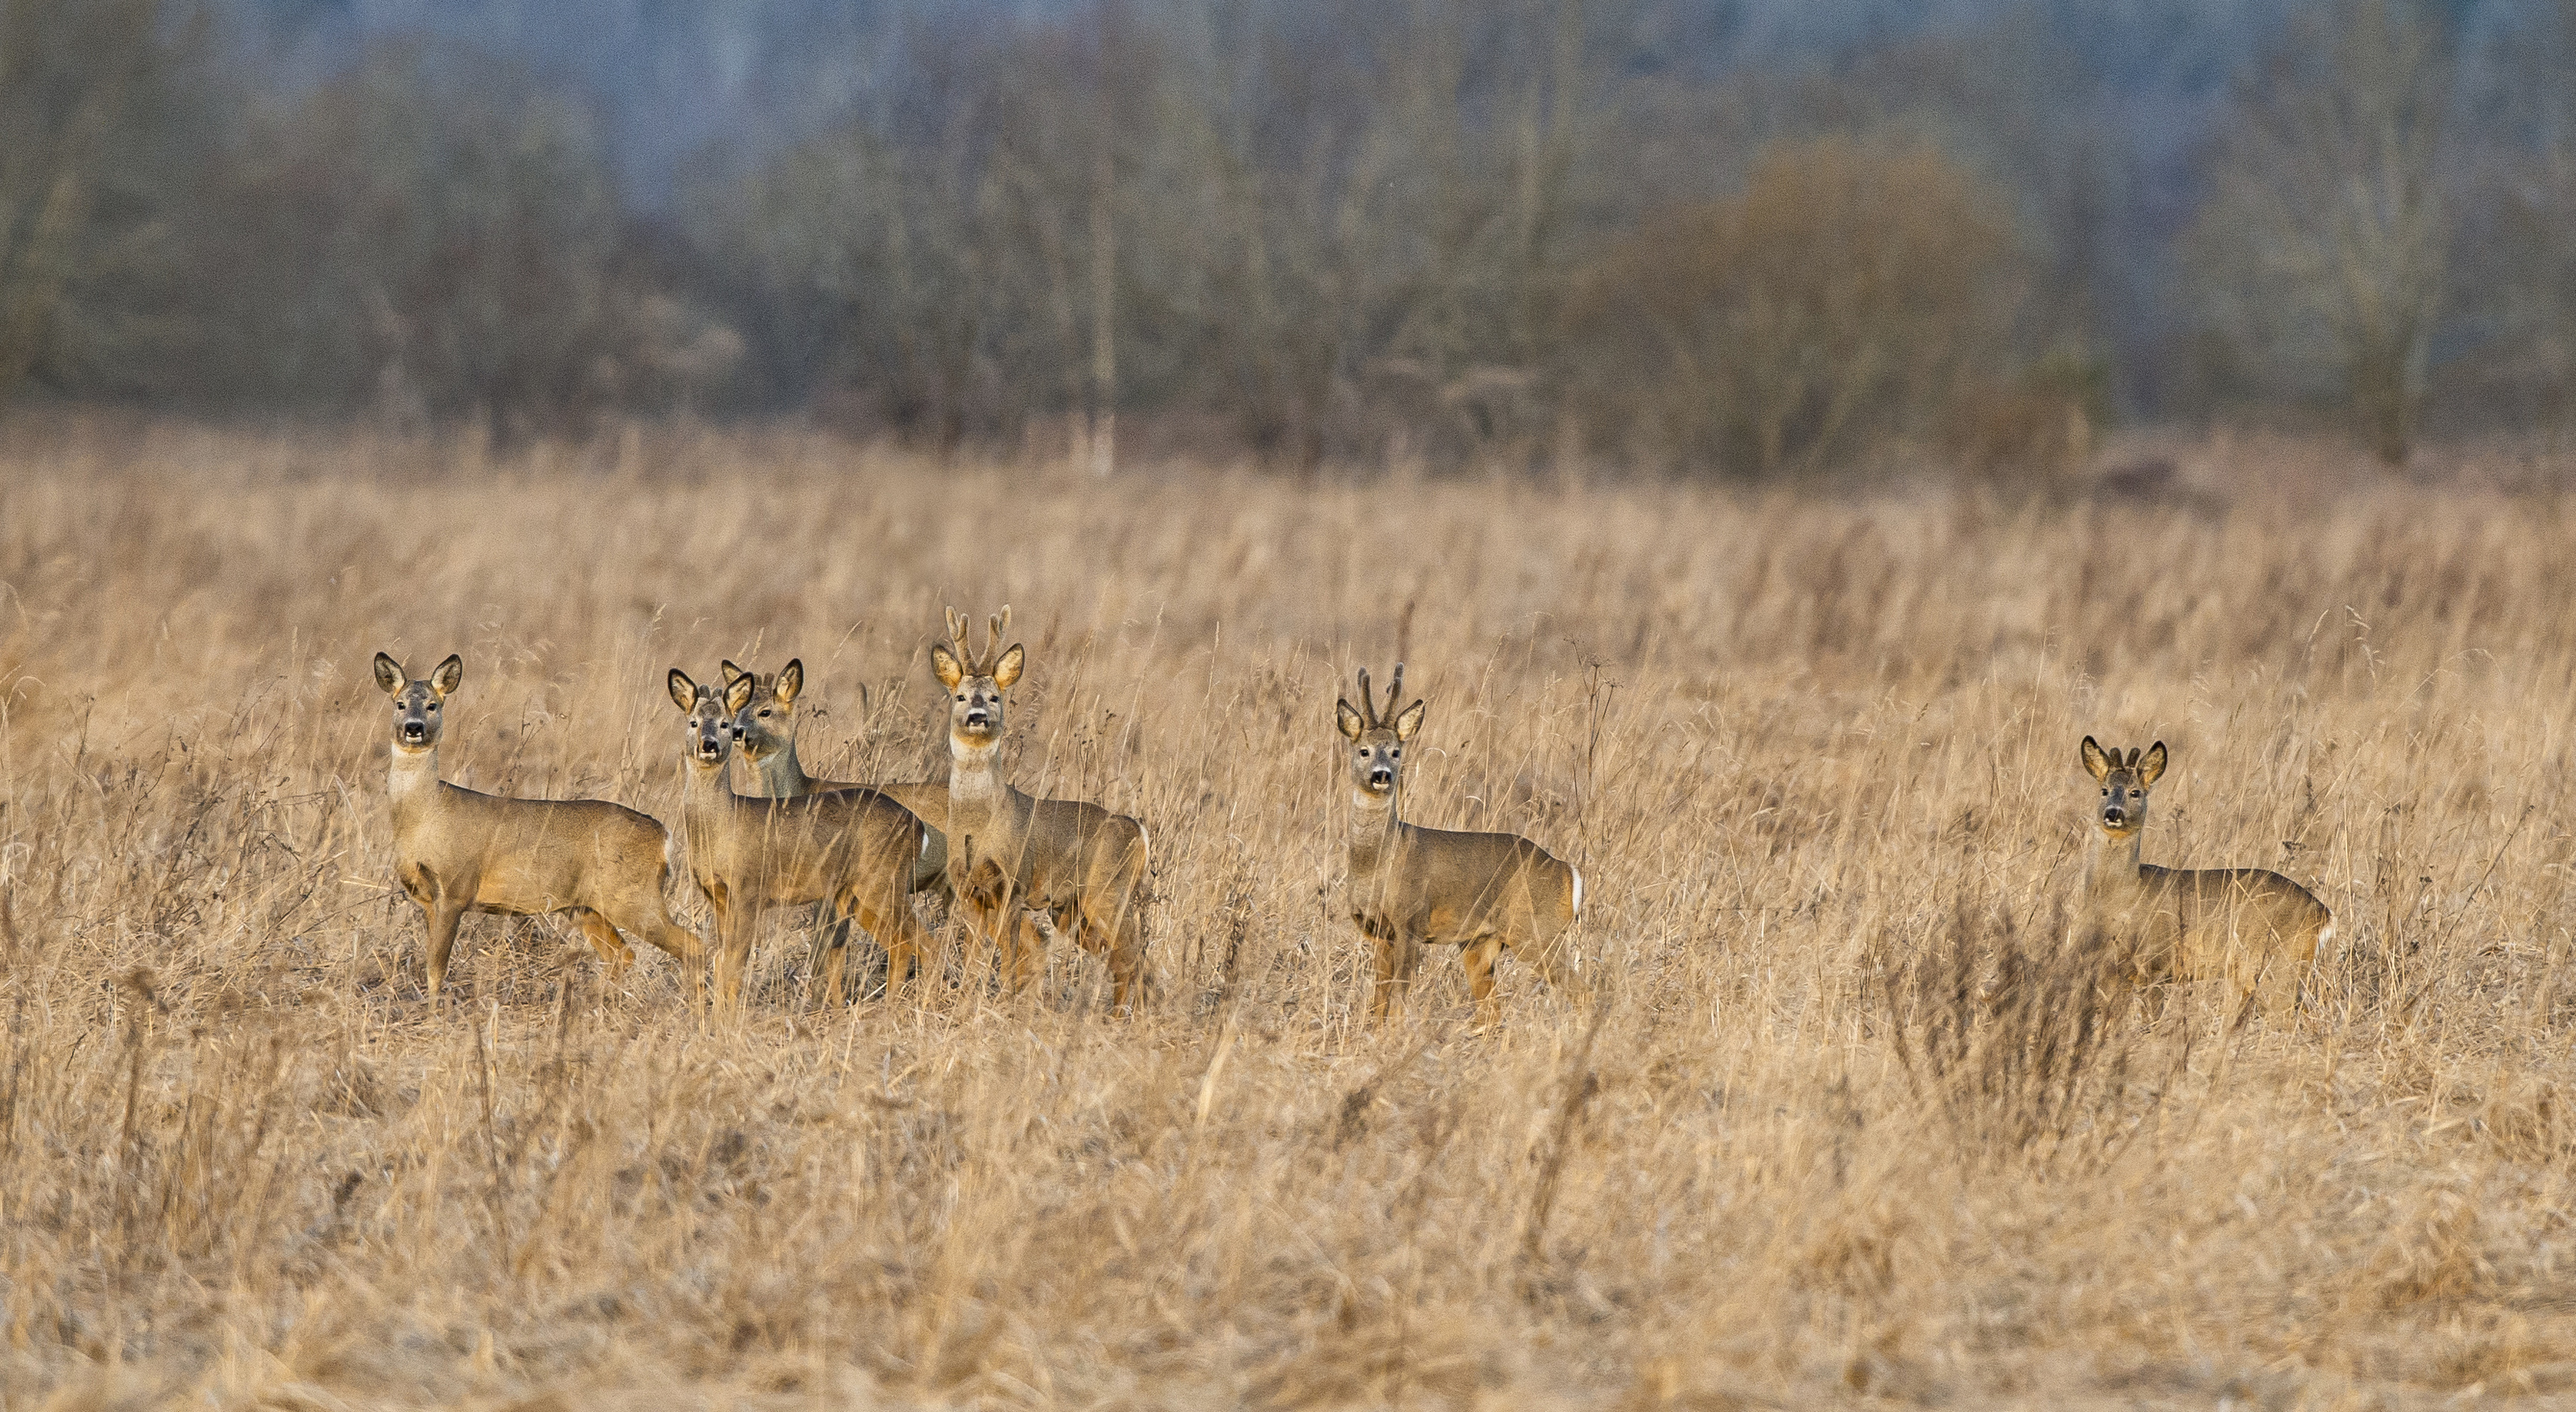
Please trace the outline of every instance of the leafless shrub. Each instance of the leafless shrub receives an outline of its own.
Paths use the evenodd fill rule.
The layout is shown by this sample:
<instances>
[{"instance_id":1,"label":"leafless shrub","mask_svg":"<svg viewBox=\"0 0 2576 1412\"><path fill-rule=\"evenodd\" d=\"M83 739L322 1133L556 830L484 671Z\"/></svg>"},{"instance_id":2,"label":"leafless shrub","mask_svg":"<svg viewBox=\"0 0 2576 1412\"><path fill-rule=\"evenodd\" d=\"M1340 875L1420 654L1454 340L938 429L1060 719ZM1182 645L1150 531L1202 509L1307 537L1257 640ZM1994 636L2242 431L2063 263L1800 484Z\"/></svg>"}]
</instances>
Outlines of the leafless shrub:
<instances>
[{"instance_id":1,"label":"leafless shrub","mask_svg":"<svg viewBox=\"0 0 2576 1412\"><path fill-rule=\"evenodd\" d=\"M2453 236L2439 167L2451 78L2436 25L2404 0L2345 0L2307 12L2238 96L2212 172L2213 190L2185 243L2209 319L2257 385L2295 394L2330 388L2346 405L2352 426L2383 461L2402 464L2412 447Z\"/></svg>"},{"instance_id":2,"label":"leafless shrub","mask_svg":"<svg viewBox=\"0 0 2576 1412\"><path fill-rule=\"evenodd\" d=\"M2019 295L2009 216L1996 195L1928 145L1885 150L1839 137L1781 147L1764 158L1737 197L1660 216L1614 247L1582 277L1569 307L1575 400L1597 437L1649 436L1669 453L1763 474L1825 465L1891 433L1927 430L1969 380L1996 369Z\"/></svg>"},{"instance_id":3,"label":"leafless shrub","mask_svg":"<svg viewBox=\"0 0 2576 1412\"><path fill-rule=\"evenodd\" d=\"M2063 911L2036 929L2000 913L1978 914L1963 901L1927 941L1900 960L1884 938L1879 945L1876 992L1891 1042L1918 1102L1940 1114L1962 1151L1977 1157L2025 1158L2043 1164L2096 1161L2127 1140L2164 1097L2161 1084L2139 1094L2142 1029L2129 1021L2133 990L2123 939L2068 926Z\"/></svg>"}]
</instances>

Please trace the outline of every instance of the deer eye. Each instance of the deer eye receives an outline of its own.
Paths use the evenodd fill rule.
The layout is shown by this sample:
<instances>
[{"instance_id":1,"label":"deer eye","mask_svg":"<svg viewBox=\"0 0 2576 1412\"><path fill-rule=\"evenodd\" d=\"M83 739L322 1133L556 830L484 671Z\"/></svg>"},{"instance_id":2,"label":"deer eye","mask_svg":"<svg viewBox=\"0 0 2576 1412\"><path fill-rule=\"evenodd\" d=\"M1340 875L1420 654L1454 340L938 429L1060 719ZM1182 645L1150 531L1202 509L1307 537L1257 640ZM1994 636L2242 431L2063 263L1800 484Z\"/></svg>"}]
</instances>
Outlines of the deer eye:
<instances>
[{"instance_id":1,"label":"deer eye","mask_svg":"<svg viewBox=\"0 0 2576 1412\"><path fill-rule=\"evenodd\" d=\"M1391 758L1401 759L1401 747L1391 749L1390 754Z\"/></svg>"},{"instance_id":2,"label":"deer eye","mask_svg":"<svg viewBox=\"0 0 2576 1412\"><path fill-rule=\"evenodd\" d=\"M762 719L769 719L772 713L770 709L762 709L757 714Z\"/></svg>"},{"instance_id":3,"label":"deer eye","mask_svg":"<svg viewBox=\"0 0 2576 1412\"><path fill-rule=\"evenodd\" d=\"M434 701L427 704L426 710L434 712L439 709L439 703Z\"/></svg>"}]
</instances>

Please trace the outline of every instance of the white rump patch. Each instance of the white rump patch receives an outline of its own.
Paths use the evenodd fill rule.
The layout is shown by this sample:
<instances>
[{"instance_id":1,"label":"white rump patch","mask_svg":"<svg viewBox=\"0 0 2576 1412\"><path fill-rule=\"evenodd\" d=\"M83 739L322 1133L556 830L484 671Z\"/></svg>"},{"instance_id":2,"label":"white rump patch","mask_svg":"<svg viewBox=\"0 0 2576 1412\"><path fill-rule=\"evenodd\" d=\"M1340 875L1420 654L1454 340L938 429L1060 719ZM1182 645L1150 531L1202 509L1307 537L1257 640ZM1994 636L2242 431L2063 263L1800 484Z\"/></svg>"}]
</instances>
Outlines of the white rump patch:
<instances>
[{"instance_id":1,"label":"white rump patch","mask_svg":"<svg viewBox=\"0 0 2576 1412\"><path fill-rule=\"evenodd\" d=\"M1150 852L1150 836L1140 821L1138 825L1140 845Z\"/></svg>"},{"instance_id":2,"label":"white rump patch","mask_svg":"<svg viewBox=\"0 0 2576 1412\"><path fill-rule=\"evenodd\" d=\"M1582 907L1583 891L1583 881L1579 868L1569 868L1573 875L1573 897L1572 910L1574 914L1579 915Z\"/></svg>"},{"instance_id":3,"label":"white rump patch","mask_svg":"<svg viewBox=\"0 0 2576 1412\"><path fill-rule=\"evenodd\" d=\"M2322 953L2333 941L2335 934L2335 925L2330 919L2327 924L2319 930L2317 941L2318 950Z\"/></svg>"}]
</instances>

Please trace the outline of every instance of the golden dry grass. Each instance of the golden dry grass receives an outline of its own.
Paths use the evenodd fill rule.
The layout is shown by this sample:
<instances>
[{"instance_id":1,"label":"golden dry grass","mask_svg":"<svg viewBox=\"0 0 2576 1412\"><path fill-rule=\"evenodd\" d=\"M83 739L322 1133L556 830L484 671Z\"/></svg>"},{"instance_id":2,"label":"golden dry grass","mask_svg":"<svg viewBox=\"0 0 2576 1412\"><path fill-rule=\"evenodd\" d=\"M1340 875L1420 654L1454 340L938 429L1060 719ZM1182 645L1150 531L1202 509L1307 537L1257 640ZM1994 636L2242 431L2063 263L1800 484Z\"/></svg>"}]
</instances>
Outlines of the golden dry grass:
<instances>
[{"instance_id":1,"label":"golden dry grass","mask_svg":"<svg viewBox=\"0 0 2576 1412\"><path fill-rule=\"evenodd\" d=\"M1088 483L1042 469L937 465L800 438L666 434L492 460L436 445L82 425L0 444L0 1006L0 1387L10 1405L574 1405L1720 1407L1846 1403L2391 1406L2576 1395L2576 1135L2566 762L2576 743L2576 519L2556 495L2366 483L2303 495L2260 490L2265 448L2203 447L2192 472L2231 506L2002 505L1928 489L1847 499L1516 481L1305 485L1203 469ZM525 795L601 795L672 817L678 728L660 673L801 654L825 706L805 749L818 774L920 778L936 761L925 648L943 606L1011 603L1033 659L1014 714L1018 781L1139 814L1157 842L1150 1012L1106 1015L1098 962L1057 953L1043 997L1009 1002L971 954L917 1007L812 1011L792 982L796 922L772 919L739 1028L693 1019L655 952L614 992L570 928L470 918L445 1012L423 1003L419 913L393 892L372 650L467 659L442 760L451 779ZM1506 1027L1471 1037L1454 957L1436 957L1408 1024L1361 1025L1363 946L1338 916L1337 688L1401 654L1432 709L1407 796L1418 821L1526 830L1585 869L1584 961L1605 999L1597 1030L1506 962ZM2083 733L2176 750L2146 843L2152 861L2274 865L2312 885L2341 918L2308 1015L2233 1029L2207 996L2067 1046L2049 908L2075 877Z\"/></svg>"}]
</instances>

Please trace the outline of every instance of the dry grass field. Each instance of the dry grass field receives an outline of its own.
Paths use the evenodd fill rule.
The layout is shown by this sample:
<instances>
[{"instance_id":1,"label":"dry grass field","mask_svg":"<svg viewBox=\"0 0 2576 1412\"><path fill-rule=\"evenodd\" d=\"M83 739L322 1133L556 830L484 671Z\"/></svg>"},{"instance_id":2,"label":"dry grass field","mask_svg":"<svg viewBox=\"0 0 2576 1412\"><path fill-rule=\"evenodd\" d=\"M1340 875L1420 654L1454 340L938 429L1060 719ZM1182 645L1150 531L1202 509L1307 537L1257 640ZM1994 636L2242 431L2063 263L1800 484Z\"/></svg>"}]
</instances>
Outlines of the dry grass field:
<instances>
[{"instance_id":1,"label":"dry grass field","mask_svg":"<svg viewBox=\"0 0 2576 1412\"><path fill-rule=\"evenodd\" d=\"M799 437L668 432L491 457L436 444L76 423L0 444L0 1404L41 1406L1744 1407L1821 1405L2397 1407L2576 1398L2576 830L2563 803L2576 736L2576 506L2529 466L2401 483L2297 446L2197 445L2180 501L2016 503L1926 487L1843 497L1520 480L1299 482L1210 468L1085 481L1046 467L949 466ZM440 759L449 779L515 795L607 797L673 819L681 729L661 674L801 655L820 705L802 752L819 775L919 780L942 764L926 652L943 608L1008 603L1031 654L1006 756L1021 786L1133 812L1153 829L1152 1004L1111 1014L1099 962L1056 947L1042 992L1014 1000L967 947L906 1003L807 1004L800 916L768 922L738 1025L691 1014L672 962L648 948L615 988L569 925L469 917L443 1008L423 997L421 915L391 885L384 705L368 657L466 659ZM1505 962L1505 1025L1473 1035L1455 953L1433 957L1405 1022L1363 1024L1365 947L1336 910L1344 804L1331 708L1354 668L1404 660L1431 712L1406 790L1414 821L1525 831L1583 868L1588 1014ZM2278 867L2339 913L2304 1014L2247 1019L2205 994L2084 1034L2084 961L2053 941L2095 791L2075 758L2084 733L2175 751L2145 843L2150 862Z\"/></svg>"}]
</instances>

